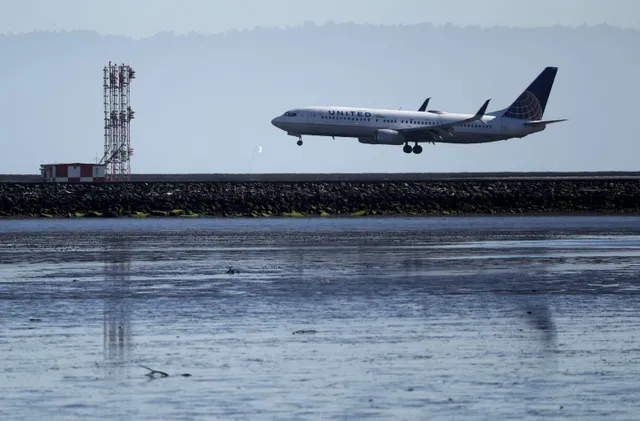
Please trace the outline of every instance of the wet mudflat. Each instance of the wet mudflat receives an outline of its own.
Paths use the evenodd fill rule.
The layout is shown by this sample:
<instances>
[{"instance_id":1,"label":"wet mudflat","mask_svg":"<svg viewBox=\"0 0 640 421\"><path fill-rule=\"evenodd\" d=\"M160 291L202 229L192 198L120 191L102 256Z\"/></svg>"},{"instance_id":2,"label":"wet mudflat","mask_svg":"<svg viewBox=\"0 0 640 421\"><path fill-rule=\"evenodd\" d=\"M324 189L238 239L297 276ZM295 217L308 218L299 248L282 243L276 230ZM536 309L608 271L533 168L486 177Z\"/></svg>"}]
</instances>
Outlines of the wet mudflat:
<instances>
[{"instance_id":1,"label":"wet mudflat","mask_svg":"<svg viewBox=\"0 0 640 421\"><path fill-rule=\"evenodd\" d=\"M123 419L366 420L635 419L640 410L640 217L490 217L476 218L41 220L0 221L0 416L1 420ZM149 378L142 365L168 373L168 377Z\"/></svg>"}]
</instances>

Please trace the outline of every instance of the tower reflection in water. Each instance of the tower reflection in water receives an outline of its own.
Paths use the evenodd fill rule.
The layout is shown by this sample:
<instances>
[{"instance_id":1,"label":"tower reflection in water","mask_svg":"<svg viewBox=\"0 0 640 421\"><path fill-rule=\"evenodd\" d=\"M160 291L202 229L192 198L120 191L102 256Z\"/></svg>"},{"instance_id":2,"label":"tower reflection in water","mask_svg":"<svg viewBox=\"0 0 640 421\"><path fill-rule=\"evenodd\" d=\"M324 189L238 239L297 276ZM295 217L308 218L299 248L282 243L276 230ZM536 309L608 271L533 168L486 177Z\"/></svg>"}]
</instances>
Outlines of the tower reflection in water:
<instances>
[{"instance_id":1,"label":"tower reflection in water","mask_svg":"<svg viewBox=\"0 0 640 421\"><path fill-rule=\"evenodd\" d=\"M104 280L102 287L102 294L104 298L103 339L105 362L112 367L123 367L130 358L130 353L132 348L131 309L130 279L131 275L131 253L130 241L126 236L118 235L110 235L105 237Z\"/></svg>"}]
</instances>

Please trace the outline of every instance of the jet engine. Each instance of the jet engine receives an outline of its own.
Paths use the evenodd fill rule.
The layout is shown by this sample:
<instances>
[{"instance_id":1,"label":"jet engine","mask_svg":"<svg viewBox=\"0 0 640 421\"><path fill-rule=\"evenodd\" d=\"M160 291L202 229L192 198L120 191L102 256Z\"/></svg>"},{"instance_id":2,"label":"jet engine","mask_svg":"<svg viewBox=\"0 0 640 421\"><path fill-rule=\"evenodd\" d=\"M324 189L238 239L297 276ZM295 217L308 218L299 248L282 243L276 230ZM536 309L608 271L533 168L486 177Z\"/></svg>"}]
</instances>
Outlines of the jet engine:
<instances>
[{"instance_id":1,"label":"jet engine","mask_svg":"<svg viewBox=\"0 0 640 421\"><path fill-rule=\"evenodd\" d=\"M388 129L378 129L374 134L374 138L359 138L359 142L369 144L392 145L401 145L407 142L406 141L405 137L400 133L394 130Z\"/></svg>"}]
</instances>

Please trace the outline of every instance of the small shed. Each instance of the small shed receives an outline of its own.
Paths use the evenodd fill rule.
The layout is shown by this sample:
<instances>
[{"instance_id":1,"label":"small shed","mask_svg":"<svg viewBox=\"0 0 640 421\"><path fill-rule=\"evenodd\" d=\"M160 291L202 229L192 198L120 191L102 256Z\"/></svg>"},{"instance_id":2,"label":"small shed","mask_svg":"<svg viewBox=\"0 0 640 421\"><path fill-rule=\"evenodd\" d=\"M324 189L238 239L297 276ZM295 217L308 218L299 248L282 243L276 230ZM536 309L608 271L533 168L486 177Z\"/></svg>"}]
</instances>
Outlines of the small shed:
<instances>
[{"instance_id":1,"label":"small shed","mask_svg":"<svg viewBox=\"0 0 640 421\"><path fill-rule=\"evenodd\" d=\"M101 164L81 163L59 163L55 164L49 164L41 165L41 174L45 182L62 182L66 183L95 182L104 182L106 166Z\"/></svg>"}]
</instances>

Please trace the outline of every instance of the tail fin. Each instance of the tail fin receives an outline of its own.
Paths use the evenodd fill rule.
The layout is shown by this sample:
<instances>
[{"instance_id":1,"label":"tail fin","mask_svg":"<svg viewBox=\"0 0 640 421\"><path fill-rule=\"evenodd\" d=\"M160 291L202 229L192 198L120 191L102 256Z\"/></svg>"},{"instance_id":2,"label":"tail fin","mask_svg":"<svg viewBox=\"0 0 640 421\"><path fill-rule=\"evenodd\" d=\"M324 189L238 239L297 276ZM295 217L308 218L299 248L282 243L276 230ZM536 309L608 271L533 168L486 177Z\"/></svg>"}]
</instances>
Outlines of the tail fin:
<instances>
[{"instance_id":1,"label":"tail fin","mask_svg":"<svg viewBox=\"0 0 640 421\"><path fill-rule=\"evenodd\" d=\"M537 121L542 119L547 103L558 69L557 67L546 67L542 72L504 113L503 117L526 120L530 120Z\"/></svg>"}]
</instances>

